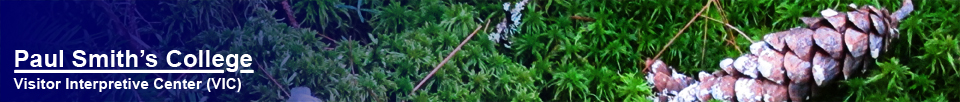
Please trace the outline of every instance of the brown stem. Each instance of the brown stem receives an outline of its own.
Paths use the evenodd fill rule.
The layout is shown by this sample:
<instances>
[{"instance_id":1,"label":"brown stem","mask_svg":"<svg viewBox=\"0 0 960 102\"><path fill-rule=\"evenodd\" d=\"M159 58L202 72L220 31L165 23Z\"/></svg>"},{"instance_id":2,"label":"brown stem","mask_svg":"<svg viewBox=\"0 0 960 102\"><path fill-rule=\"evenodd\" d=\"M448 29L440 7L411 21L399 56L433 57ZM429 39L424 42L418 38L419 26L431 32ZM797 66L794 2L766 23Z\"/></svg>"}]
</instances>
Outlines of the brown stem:
<instances>
[{"instance_id":1,"label":"brown stem","mask_svg":"<svg viewBox=\"0 0 960 102\"><path fill-rule=\"evenodd\" d=\"M425 77L415 86L410 94L411 95L412 95L428 80L447 62L462 48L462 46L466 44L483 26L479 26L466 38L451 52L437 65L434 68L429 74Z\"/></svg>"},{"instance_id":2,"label":"brown stem","mask_svg":"<svg viewBox=\"0 0 960 102\"><path fill-rule=\"evenodd\" d=\"M266 71L265 70L260 63L257 63L257 66L260 70L262 72L277 86L277 89L280 89L283 93L289 97L291 96L289 92L286 91L284 86L281 84L275 79Z\"/></svg>"},{"instance_id":3,"label":"brown stem","mask_svg":"<svg viewBox=\"0 0 960 102\"><path fill-rule=\"evenodd\" d=\"M701 59L698 61L704 61L705 59L705 52L707 48L704 48L708 45L706 45L707 39L707 34L709 30L709 28L707 26L710 24L708 23L703 23L702 30L703 28L702 35L701 33L702 37L701 41L702 43L700 50L701 48ZM698 63L697 67L698 66L702 65L704 63Z\"/></svg>"},{"instance_id":4,"label":"brown stem","mask_svg":"<svg viewBox=\"0 0 960 102\"><path fill-rule=\"evenodd\" d=\"M734 34L731 32L727 32L728 37L726 38L726 42L735 47L738 52L739 53L743 53L737 44L735 38L736 38ZM715 3L714 4L714 5L717 11L720 15L722 17L727 17L722 5L721 1L715 0L710 0ZM728 19L724 19L723 18L722 23L726 24L730 24L729 23Z\"/></svg>"},{"instance_id":5,"label":"brown stem","mask_svg":"<svg viewBox=\"0 0 960 102\"><path fill-rule=\"evenodd\" d=\"M325 38L334 42L338 42L337 41L330 37L325 35L326 34L317 33L317 35L321 35L320 36Z\"/></svg>"},{"instance_id":6,"label":"brown stem","mask_svg":"<svg viewBox=\"0 0 960 102\"><path fill-rule=\"evenodd\" d=\"M295 16L294 16L290 6L288 2L288 0L285 0L281 1L283 8L286 12L288 19L292 26L296 28L300 28L300 26L298 22L296 20Z\"/></svg>"},{"instance_id":7,"label":"brown stem","mask_svg":"<svg viewBox=\"0 0 960 102\"><path fill-rule=\"evenodd\" d=\"M714 2L709 2L703 7L702 7L700 11L686 23L684 27L676 33L666 45L657 53L653 59L659 59L659 56L676 40L679 36L681 34L696 20L697 16L699 16ZM643 71L644 72L646 72L648 70L650 65L644 65L646 66Z\"/></svg>"},{"instance_id":8,"label":"brown stem","mask_svg":"<svg viewBox=\"0 0 960 102\"><path fill-rule=\"evenodd\" d=\"M748 40L748 41L753 42L755 41L753 40L748 36L740 30L737 28L727 23L725 23L719 20L709 17L701 15L698 17L702 17L707 19L710 20L720 23L723 23L725 26L730 28L731 29L732 29L737 32L742 36Z\"/></svg>"}]
</instances>

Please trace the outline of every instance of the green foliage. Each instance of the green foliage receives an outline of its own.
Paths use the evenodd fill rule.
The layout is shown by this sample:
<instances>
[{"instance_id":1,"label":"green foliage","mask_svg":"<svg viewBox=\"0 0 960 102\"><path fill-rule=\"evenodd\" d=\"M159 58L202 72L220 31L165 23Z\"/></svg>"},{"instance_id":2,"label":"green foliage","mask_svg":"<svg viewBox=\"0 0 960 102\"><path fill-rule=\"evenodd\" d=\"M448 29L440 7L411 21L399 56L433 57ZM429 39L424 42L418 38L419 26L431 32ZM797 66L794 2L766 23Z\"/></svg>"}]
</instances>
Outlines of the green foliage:
<instances>
[{"instance_id":1,"label":"green foliage","mask_svg":"<svg viewBox=\"0 0 960 102\"><path fill-rule=\"evenodd\" d=\"M375 16L372 21L376 23L370 25L376 26L375 31L379 32L392 31L397 31L402 30L407 26L414 26L414 20L410 19L417 19L414 11L409 9L410 7L406 5L403 5L398 2L390 2L387 6L379 9L384 12Z\"/></svg>"},{"instance_id":2,"label":"green foliage","mask_svg":"<svg viewBox=\"0 0 960 102\"><path fill-rule=\"evenodd\" d=\"M219 96L204 96L203 91L193 90L178 91L162 98L171 98L175 101L199 101L205 99L220 101L283 101L287 97L284 91L297 86L309 87L314 96L326 101L579 101L650 101L653 92L642 76L643 58L654 57L700 8L707 5L706 1L618 0L531 0L523 12L519 33L510 40L514 42L512 48L505 48L486 37L507 14L500 6L506 1L476 0L453 1L449 0L389 1L365 0L290 0L304 26L319 26L323 28L293 28L282 19L274 18L276 8L265 6L275 1L249 1L242 13L229 9L234 7L213 4L236 5L229 1L182 1L166 3L174 14L164 17L165 31L153 32L161 42L156 49L178 49L182 51L211 50L216 53L244 53L253 55L257 74L196 75L185 78L190 79L212 77L241 77L246 86L241 92L223 91L210 92ZM960 83L951 80L960 80L958 37L960 26L957 1L930 1L914 0L917 10L900 24L901 35L883 56L867 66L871 68L866 74L840 83L841 95L817 99L828 101L947 101L960 99ZM714 4L702 15L728 23L744 31L748 37L741 36L718 22L699 18L661 55L661 59L685 73L717 70L719 60L742 54L750 43L746 37L758 40L765 34L803 25L797 17L820 15L817 11L829 8L845 11L845 4L876 5L893 10L899 7L901 0L842 0L838 1L804 0L781 1L767 0L721 0L718 4ZM368 24L373 27L368 43L345 39L325 44L316 34L333 26L340 30L353 30L356 24ZM448 54L478 26L487 23L491 24L477 33L461 50L418 90L412 89ZM178 41L181 33L201 32L195 37L188 36L186 41ZM144 97L156 95L160 92L139 91ZM110 92L116 96L110 98L129 97L123 92ZM592 18L596 21L574 20L572 16ZM171 79L179 77L175 74L157 76ZM369 20L363 23L356 23L355 19ZM156 29L160 27L141 26L145 29ZM147 75L131 75L139 78Z\"/></svg>"},{"instance_id":3,"label":"green foliage","mask_svg":"<svg viewBox=\"0 0 960 102\"><path fill-rule=\"evenodd\" d=\"M303 41L315 41L317 40L309 30L301 29L295 29L283 23L278 23L279 20L270 17L274 12L259 8L256 12L257 17L251 17L247 19L248 23L243 28L229 29L223 29L207 31L200 34L192 40L188 42L188 45L196 45L198 49L216 49L216 53L246 53L255 56L254 63L251 67L257 69L262 68L265 70L257 70L272 75L281 85L290 85L295 83L292 77L297 75L290 69L299 67L294 67L287 65L291 56L294 54L309 52L312 46L324 46L322 45L312 45ZM276 100L281 99L280 89L264 75L235 74L227 76L241 77L249 83L266 83L264 84L251 84L253 90L247 90L243 91L238 95L228 95L218 96L222 99L237 101L244 100ZM260 99L242 97L250 94L259 95ZM289 45L287 46L273 46L275 45Z\"/></svg>"},{"instance_id":4,"label":"green foliage","mask_svg":"<svg viewBox=\"0 0 960 102\"><path fill-rule=\"evenodd\" d=\"M619 77L622 83L617 86L618 94L619 97L625 97L624 101L627 101L634 102L647 100L645 96L652 95L652 93L650 89L651 87L647 84L645 80L642 79L642 76L640 76L634 73L628 73L626 74L619 75Z\"/></svg>"},{"instance_id":5,"label":"green foliage","mask_svg":"<svg viewBox=\"0 0 960 102\"><path fill-rule=\"evenodd\" d=\"M345 4L337 0L306 0L302 1L291 2L293 8L303 8L301 9L294 9L297 14L305 14L301 26L312 26L319 25L322 29L327 27L333 25L338 28L342 26L349 26L349 18L343 18L346 17L352 17L357 16L355 14L352 16L349 14L354 14L345 9L337 8L337 5L341 5Z\"/></svg>"},{"instance_id":6,"label":"green foliage","mask_svg":"<svg viewBox=\"0 0 960 102\"><path fill-rule=\"evenodd\" d=\"M608 101L647 100L651 92L649 86L646 86L641 76L637 75L642 67L642 57L651 57L657 53L669 39L682 25L688 18L682 18L690 15L678 15L673 12L696 12L702 3L684 2L689 4L682 4L670 1L627 1L623 2L605 1L577 1L551 0L528 4L528 8L524 15L521 33L515 40L515 57L522 63L532 63L533 65L548 64L555 67L545 70L551 77L551 83L547 90L553 90L553 95L543 98L555 101ZM705 32L692 29L680 37L662 57L672 64L690 66L677 66L681 71L694 72L713 68L718 59L723 57L722 52L735 49L715 49L703 50L703 48L727 48L722 45L723 35L712 35L706 36ZM572 16L586 16L597 20L593 22L568 19ZM694 24L701 25L714 22L698 22ZM709 27L723 27L714 25Z\"/></svg>"},{"instance_id":7,"label":"green foliage","mask_svg":"<svg viewBox=\"0 0 960 102\"><path fill-rule=\"evenodd\" d=\"M453 101L539 101L540 86L544 84L541 73L534 68L525 67L512 61L509 57L498 52L493 43L484 37L484 32L473 37L472 41L468 43L445 65L416 94L408 97L416 101L436 100ZM412 87L404 87L396 92L397 97L406 97L414 85L426 75L434 65L438 64L454 47L480 24L474 20L476 13L472 6L461 4L449 4L442 7L449 11L440 16L444 18L438 23L425 22L423 27L402 32L382 35L377 46L383 48L383 60L386 65L391 66L388 70L393 70L397 73L390 79L397 80L399 84Z\"/></svg>"},{"instance_id":8,"label":"green foliage","mask_svg":"<svg viewBox=\"0 0 960 102\"><path fill-rule=\"evenodd\" d=\"M253 5L248 5L242 10L235 10L235 5L254 4L257 3L246 3L233 1L217 0L179 0L175 1L161 1L159 4L166 7L155 11L160 15L164 15L162 21L162 25L157 25L157 27L146 27L150 29L166 30L157 32L172 37L164 37L162 38L182 37L184 33L189 34L197 33L208 30L228 28L232 27L239 26L244 17L248 16L248 12L252 12ZM160 44L164 46L168 44ZM248 1L251 2L258 2L256 1Z\"/></svg>"},{"instance_id":9,"label":"green foliage","mask_svg":"<svg viewBox=\"0 0 960 102\"><path fill-rule=\"evenodd\" d=\"M456 2L432 0L410 2L392 1L377 9L380 13L374 14L370 21L377 36L372 44L361 45L349 40L339 42L333 49L307 52L328 54L314 54L313 59L291 58L292 64L312 63L317 65L304 65L305 69L294 69L298 76L325 77L332 79L314 79L292 84L318 88L317 95L325 99L357 101L371 95L378 100L453 101L637 101L650 99L651 90L641 76L642 58L654 56L683 25L706 2L640 1L578 1L556 0L534 1L528 4L523 16L520 34L513 39L514 47L506 50L484 37L475 37L422 88L411 95L412 88L477 25L488 22L496 23L504 16L498 4L466 4L475 3L492 3L480 1ZM905 42L923 43L927 46L947 46L943 47L924 47L907 45L893 45L894 49L901 47L924 48L911 50L893 50L890 56L879 59L878 66L874 66L865 77L856 77L839 85L849 90L847 97L824 98L820 100L889 101L909 101L926 99L951 100L956 89L948 86L957 84L943 81L957 79L956 75L948 75L944 73L956 73L956 41L953 37L956 31L947 29L956 25L954 19L936 19L935 22L944 22L936 33L922 36L922 41L911 38L917 34L928 34L926 28L910 28L920 24L915 21L929 15L915 14L916 18L909 18L903 22ZM806 16L815 16L818 10L833 8L843 10L848 1L722 1L707 10L704 16L721 19L744 30L750 38L759 39L764 34L803 25L796 18ZM685 73L716 70L719 59L740 54L750 42L715 21L697 20L690 29L686 30L661 58ZM880 5L893 10L900 5L898 0L878 1L852 1L860 5ZM930 62L930 64L912 64L904 65L896 58L915 58L909 62ZM590 17L597 20L592 22L568 19L572 16ZM918 2L919 12L944 12L940 11L925 11L924 2ZM377 83L350 87L342 83ZM312 48L319 49L330 47L323 44L314 44L324 46ZM365 94L356 90L375 90ZM481 32L476 36L485 36L487 32ZM343 80L357 80L357 82L343 82ZM921 70L928 73L913 73ZM270 84L264 84L266 90ZM314 85L322 83L330 85Z\"/></svg>"},{"instance_id":10,"label":"green foliage","mask_svg":"<svg viewBox=\"0 0 960 102\"><path fill-rule=\"evenodd\" d=\"M950 12L960 12L960 6L957 1L914 1L916 10L907 18L902 21L900 27L901 36L899 40L893 43L901 42L890 46L894 49L888 52L891 57L887 58L880 58L877 64L880 69L869 71L870 75L865 81L852 81L848 82L851 94L848 98L855 98L859 101L869 101L873 100L882 101L902 100L907 101L943 101L960 99L960 88L954 87L960 84L951 80L960 80L960 75L957 74L960 57L958 42L955 38L960 32L955 29L960 29L960 22L954 17L960 14ZM896 60L900 58L905 60Z\"/></svg>"},{"instance_id":11,"label":"green foliage","mask_svg":"<svg viewBox=\"0 0 960 102\"><path fill-rule=\"evenodd\" d=\"M458 12L451 12L448 3L443 1L437 0L408 1L394 1L392 0L382 7L377 7L378 10L383 12L372 17L371 24L374 28L373 32L378 33L385 33L383 34L400 32L421 26L426 26L425 24L431 23L434 24L438 23L442 20L441 16L455 17L457 15L446 14L449 13L460 13ZM410 2L407 4L403 4L400 2Z\"/></svg>"}]
</instances>

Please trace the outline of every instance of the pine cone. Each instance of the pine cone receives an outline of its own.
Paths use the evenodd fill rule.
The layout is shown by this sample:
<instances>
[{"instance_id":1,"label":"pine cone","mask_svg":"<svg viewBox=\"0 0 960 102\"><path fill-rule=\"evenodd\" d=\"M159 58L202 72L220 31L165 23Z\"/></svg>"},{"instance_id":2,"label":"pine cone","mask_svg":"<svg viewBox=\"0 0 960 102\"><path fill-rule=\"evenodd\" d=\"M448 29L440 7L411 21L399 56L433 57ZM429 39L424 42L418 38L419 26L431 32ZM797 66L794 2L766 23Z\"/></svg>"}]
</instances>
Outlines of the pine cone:
<instances>
[{"instance_id":1,"label":"pine cone","mask_svg":"<svg viewBox=\"0 0 960 102\"><path fill-rule=\"evenodd\" d=\"M836 80L841 73L846 80L855 74L866 70L866 63L877 57L887 49L893 39L898 38L899 32L896 28L901 20L907 16L913 9L912 1L905 0L900 10L890 13L885 9L872 6L859 7L853 4L849 5L852 11L840 12L830 9L820 11L821 17L803 17L799 18L808 26L768 34L764 36L762 41L751 44L749 48L750 53L746 53L736 59L730 58L723 59L719 64L722 70L718 70L712 73L700 72L696 80L683 74L678 73L671 67L657 59L648 59L646 64L653 69L646 77L653 86L659 101L705 101L711 99L748 102L766 101L770 102L783 101L803 101L818 94L819 88L823 87Z\"/></svg>"}]
</instances>

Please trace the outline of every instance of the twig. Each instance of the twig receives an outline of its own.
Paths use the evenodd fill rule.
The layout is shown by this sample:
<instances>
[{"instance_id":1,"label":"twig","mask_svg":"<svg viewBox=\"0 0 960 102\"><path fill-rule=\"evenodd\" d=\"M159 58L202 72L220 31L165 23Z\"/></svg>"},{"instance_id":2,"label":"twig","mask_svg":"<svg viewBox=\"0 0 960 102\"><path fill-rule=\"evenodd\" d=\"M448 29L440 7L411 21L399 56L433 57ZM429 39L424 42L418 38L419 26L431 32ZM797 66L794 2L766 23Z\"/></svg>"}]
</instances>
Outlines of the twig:
<instances>
[{"instance_id":1,"label":"twig","mask_svg":"<svg viewBox=\"0 0 960 102\"><path fill-rule=\"evenodd\" d=\"M593 22L596 20L594 19L589 17L575 15L568 17L574 20L578 20L588 22Z\"/></svg>"},{"instance_id":2,"label":"twig","mask_svg":"<svg viewBox=\"0 0 960 102\"><path fill-rule=\"evenodd\" d=\"M466 44L483 26L478 26L474 31L457 46L453 51L448 54L448 56L443 59L433 70L416 85L411 92L410 96L411 95L412 95L428 80L447 62L462 48L462 46Z\"/></svg>"},{"instance_id":3,"label":"twig","mask_svg":"<svg viewBox=\"0 0 960 102\"><path fill-rule=\"evenodd\" d=\"M728 37L725 40L726 42L735 47L738 52L739 53L743 53L740 48L737 44L735 38L735 36L731 33L733 32L727 32ZM709 0L715 3L714 4L713 6L716 7L717 12L719 13L721 17L727 17L727 16L723 8L721 1L715 0ZM729 24L729 22L727 19L723 19L722 22L722 23L727 24Z\"/></svg>"},{"instance_id":4,"label":"twig","mask_svg":"<svg viewBox=\"0 0 960 102\"><path fill-rule=\"evenodd\" d=\"M701 48L701 59L698 61L704 61L705 59L705 52L707 48L706 47L707 37L707 33L709 30L709 28L707 26L710 24L708 23L703 23L702 29L703 29L702 33L702 38L701 40L702 44L700 50ZM704 63L697 63L698 65L696 66L700 66ZM712 1L714 0L710 0Z\"/></svg>"},{"instance_id":5,"label":"twig","mask_svg":"<svg viewBox=\"0 0 960 102\"><path fill-rule=\"evenodd\" d=\"M290 6L288 2L288 0L285 0L281 1L282 6L285 11L289 21L291 24L292 25L296 28L300 28L300 27L299 23L294 19L296 19L295 16L294 16Z\"/></svg>"},{"instance_id":6,"label":"twig","mask_svg":"<svg viewBox=\"0 0 960 102\"><path fill-rule=\"evenodd\" d=\"M277 87L279 89L286 95L289 97L291 96L290 93L285 90L285 86L284 88L283 85L282 85L275 79L266 71L264 69L260 63L256 62L254 63L256 63L258 68L259 68L262 73L263 71L265 75L266 73L266 75Z\"/></svg>"},{"instance_id":7,"label":"twig","mask_svg":"<svg viewBox=\"0 0 960 102\"><path fill-rule=\"evenodd\" d=\"M754 42L754 40L753 40L748 36L740 30L737 28L727 23L725 23L719 20L709 17L701 15L698 17L702 17L719 23L722 23L727 27L734 30L749 41L752 42Z\"/></svg>"},{"instance_id":8,"label":"twig","mask_svg":"<svg viewBox=\"0 0 960 102\"><path fill-rule=\"evenodd\" d=\"M702 33L703 33L702 36L701 40L702 44L700 47L701 51L701 57L699 61L701 61L705 60L705 53L707 48L704 47L706 47L707 39L707 32L709 32L709 28L706 26L709 26L709 23L703 23L703 26L701 26L703 30ZM717 4L720 4L714 0L709 0L709 2L713 2ZM720 9L720 5L716 5L717 9ZM697 63L698 65L696 66L699 66L703 64L704 63ZM721 11L721 15L723 15L722 13Z\"/></svg>"},{"instance_id":9,"label":"twig","mask_svg":"<svg viewBox=\"0 0 960 102\"><path fill-rule=\"evenodd\" d=\"M683 28L678 31L664 47L657 53L653 59L659 59L659 57L679 36L681 34L695 21L697 17L695 16L700 16L713 2L708 2L705 6L701 8L701 10L696 13L696 15L687 22ZM649 69L650 65L645 65L643 72L645 72Z\"/></svg>"},{"instance_id":10,"label":"twig","mask_svg":"<svg viewBox=\"0 0 960 102\"><path fill-rule=\"evenodd\" d=\"M736 42L735 37L732 33L733 32L729 32L726 34L730 36L728 38L727 36L726 42L730 43L729 44L734 46L739 53L742 53L741 49L739 49L739 47ZM719 13L721 17L727 17L727 16L723 8L721 1L715 0L710 0L715 3L714 4L714 5ZM729 21L726 19L724 19L722 20L724 24L729 24Z\"/></svg>"},{"instance_id":11,"label":"twig","mask_svg":"<svg viewBox=\"0 0 960 102\"><path fill-rule=\"evenodd\" d=\"M235 25L242 28L243 25L239 24L239 20L238 22L236 14L232 9L230 12L230 13L232 17L232 18L235 22L233 23L237 24Z\"/></svg>"},{"instance_id":12,"label":"twig","mask_svg":"<svg viewBox=\"0 0 960 102\"><path fill-rule=\"evenodd\" d=\"M378 94L377 96L376 94L371 91L373 90L368 90L368 92L371 96L372 97L373 97L375 101L380 102L384 102L379 99L381 98L378 98Z\"/></svg>"},{"instance_id":13,"label":"twig","mask_svg":"<svg viewBox=\"0 0 960 102\"><path fill-rule=\"evenodd\" d=\"M483 28L484 30L482 31L486 32L489 30L486 30L490 27L489 26L485 26L488 25L490 25L488 24L493 21L489 21L491 20L488 18L485 20L486 22L484 27Z\"/></svg>"},{"instance_id":14,"label":"twig","mask_svg":"<svg viewBox=\"0 0 960 102\"><path fill-rule=\"evenodd\" d=\"M325 35L326 34L318 33L317 34L317 35L321 35L320 36L325 38L334 42L338 42L336 40L330 37Z\"/></svg>"}]
</instances>

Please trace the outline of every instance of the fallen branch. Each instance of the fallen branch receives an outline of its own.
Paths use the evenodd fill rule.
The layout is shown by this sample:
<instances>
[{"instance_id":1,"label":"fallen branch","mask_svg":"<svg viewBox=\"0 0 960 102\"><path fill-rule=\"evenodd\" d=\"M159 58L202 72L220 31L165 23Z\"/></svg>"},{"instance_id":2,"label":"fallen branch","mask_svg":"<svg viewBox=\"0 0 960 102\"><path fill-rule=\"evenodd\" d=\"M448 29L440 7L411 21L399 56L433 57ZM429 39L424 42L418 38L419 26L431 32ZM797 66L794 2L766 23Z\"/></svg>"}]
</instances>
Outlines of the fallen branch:
<instances>
[{"instance_id":1,"label":"fallen branch","mask_svg":"<svg viewBox=\"0 0 960 102\"><path fill-rule=\"evenodd\" d=\"M451 52L437 65L435 66L433 70L416 85L411 92L410 96L411 95L412 95L428 80L447 62L462 48L462 46L466 44L480 29L484 27L485 26L479 26L466 38Z\"/></svg>"}]
</instances>

